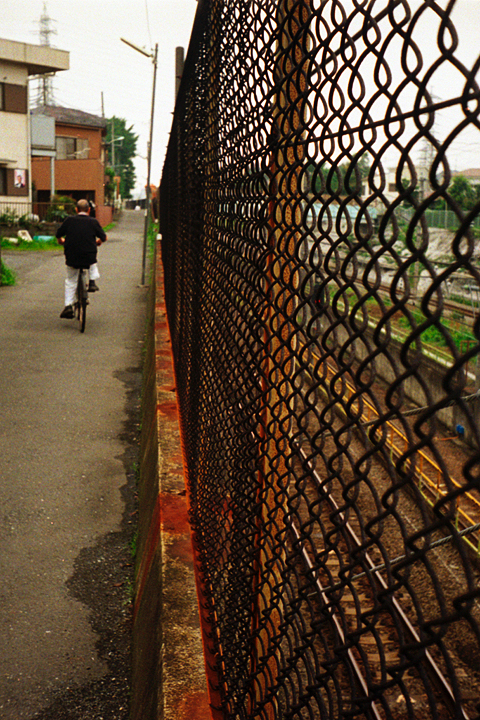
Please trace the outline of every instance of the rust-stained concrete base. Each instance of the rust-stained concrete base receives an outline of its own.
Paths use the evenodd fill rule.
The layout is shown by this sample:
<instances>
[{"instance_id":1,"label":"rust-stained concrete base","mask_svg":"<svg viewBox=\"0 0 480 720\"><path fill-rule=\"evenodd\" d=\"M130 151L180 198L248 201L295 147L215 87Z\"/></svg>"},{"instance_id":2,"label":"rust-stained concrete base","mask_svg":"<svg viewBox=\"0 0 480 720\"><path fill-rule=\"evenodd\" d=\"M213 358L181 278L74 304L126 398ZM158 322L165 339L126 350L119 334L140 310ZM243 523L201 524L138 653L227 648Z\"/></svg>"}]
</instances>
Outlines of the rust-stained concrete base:
<instances>
[{"instance_id":1,"label":"rust-stained concrete base","mask_svg":"<svg viewBox=\"0 0 480 720\"><path fill-rule=\"evenodd\" d=\"M156 282L151 289L147 346L144 375L142 438L139 496L139 530L137 546L136 589L133 641L132 720L211 720L208 700L190 536L171 351L163 294L163 275L158 246L156 268Z\"/></svg>"}]
</instances>

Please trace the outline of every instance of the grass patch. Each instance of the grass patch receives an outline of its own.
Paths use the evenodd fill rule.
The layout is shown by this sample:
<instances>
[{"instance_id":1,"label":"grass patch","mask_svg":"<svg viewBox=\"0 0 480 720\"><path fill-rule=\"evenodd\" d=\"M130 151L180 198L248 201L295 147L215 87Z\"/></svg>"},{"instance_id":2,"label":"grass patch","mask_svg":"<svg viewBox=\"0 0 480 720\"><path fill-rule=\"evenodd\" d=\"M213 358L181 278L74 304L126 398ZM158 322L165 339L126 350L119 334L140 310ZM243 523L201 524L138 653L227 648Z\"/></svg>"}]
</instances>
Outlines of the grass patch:
<instances>
[{"instance_id":1,"label":"grass patch","mask_svg":"<svg viewBox=\"0 0 480 720\"><path fill-rule=\"evenodd\" d=\"M106 233L107 232L111 230L116 226L116 222L112 222L103 227L103 229Z\"/></svg>"},{"instance_id":2,"label":"grass patch","mask_svg":"<svg viewBox=\"0 0 480 720\"><path fill-rule=\"evenodd\" d=\"M138 531L135 531L132 537L129 542L129 549L132 559L136 558L137 549Z\"/></svg>"},{"instance_id":3,"label":"grass patch","mask_svg":"<svg viewBox=\"0 0 480 720\"><path fill-rule=\"evenodd\" d=\"M147 234L147 244L149 251L152 257L155 250L157 234L159 233L158 222L150 221Z\"/></svg>"},{"instance_id":4,"label":"grass patch","mask_svg":"<svg viewBox=\"0 0 480 720\"><path fill-rule=\"evenodd\" d=\"M421 340L426 344L439 347L446 347L448 343L443 332L441 331L440 327L446 331L458 349L461 350L463 345L477 342L474 334L468 329L464 329L458 328L458 321L454 321L448 318L442 318L442 320L437 322L424 330L421 334ZM422 313L416 311L412 313L414 322L417 326L423 323L426 319ZM398 325L409 331L413 329L407 317L401 317L398 321Z\"/></svg>"},{"instance_id":5,"label":"grass patch","mask_svg":"<svg viewBox=\"0 0 480 720\"><path fill-rule=\"evenodd\" d=\"M11 286L15 285L16 281L16 274L1 261L0 262L0 285L5 286Z\"/></svg>"},{"instance_id":6,"label":"grass patch","mask_svg":"<svg viewBox=\"0 0 480 720\"><path fill-rule=\"evenodd\" d=\"M8 250L31 251L35 251L58 250L60 247L55 237L49 240L33 240L30 242L18 239L18 243L11 243L8 238L1 238L1 247Z\"/></svg>"}]
</instances>

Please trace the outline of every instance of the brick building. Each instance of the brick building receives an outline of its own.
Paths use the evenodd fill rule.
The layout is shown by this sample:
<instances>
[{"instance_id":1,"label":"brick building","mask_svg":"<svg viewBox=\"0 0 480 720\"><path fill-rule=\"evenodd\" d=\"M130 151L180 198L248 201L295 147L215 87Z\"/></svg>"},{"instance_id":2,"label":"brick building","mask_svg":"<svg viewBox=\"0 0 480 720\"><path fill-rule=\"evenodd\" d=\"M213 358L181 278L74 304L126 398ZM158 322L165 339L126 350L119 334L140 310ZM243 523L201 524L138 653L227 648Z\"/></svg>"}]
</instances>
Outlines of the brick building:
<instances>
[{"instance_id":1,"label":"brick building","mask_svg":"<svg viewBox=\"0 0 480 720\"><path fill-rule=\"evenodd\" d=\"M55 149L54 172L52 176L50 156L41 156L41 151L37 150L37 156L32 157L32 178L35 188L36 202L48 202L51 198L51 186L54 181L54 194L68 196L75 199L86 198L91 200L98 206L103 206L105 199L104 186L105 182L104 165L104 138L106 131L107 122L104 118L78 110L54 106L41 106L32 110L32 122L37 118L53 118L55 125Z\"/></svg>"}]
</instances>

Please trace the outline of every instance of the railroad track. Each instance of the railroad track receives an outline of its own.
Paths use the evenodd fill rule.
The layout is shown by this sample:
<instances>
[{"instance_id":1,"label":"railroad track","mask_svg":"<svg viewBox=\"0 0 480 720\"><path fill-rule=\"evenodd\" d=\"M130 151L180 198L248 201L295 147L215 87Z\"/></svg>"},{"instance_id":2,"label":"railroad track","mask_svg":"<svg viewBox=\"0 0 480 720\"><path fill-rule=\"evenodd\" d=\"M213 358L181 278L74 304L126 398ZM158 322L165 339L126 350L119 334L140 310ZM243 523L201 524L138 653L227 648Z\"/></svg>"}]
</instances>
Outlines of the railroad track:
<instances>
[{"instance_id":1,"label":"railroad track","mask_svg":"<svg viewBox=\"0 0 480 720\"><path fill-rule=\"evenodd\" d=\"M424 496L427 502L432 506L441 498L445 498L452 490L462 490L462 486L452 475L446 475L444 470L425 452L421 450L415 450L415 460L410 456L409 461L417 486ZM480 498L468 491L463 491L457 498L455 523L459 531L464 531L477 525L480 521ZM385 443L391 452L391 456L398 460L407 458L409 449L409 440L403 431L393 421L386 421L376 433L383 432L385 436ZM362 397L362 406L359 423L365 426L375 424L379 418L376 408L368 399ZM343 376L336 380L338 392L342 397L345 406L356 393L356 388ZM465 537L464 540L475 553L479 554L480 544L480 529ZM321 366L325 369L320 371L325 381L331 383L339 371L328 362ZM351 412L358 414L359 408L358 401L352 401ZM320 357L313 353L317 369L320 367ZM337 412L344 413L342 405L338 405Z\"/></svg>"},{"instance_id":2,"label":"railroad track","mask_svg":"<svg viewBox=\"0 0 480 720\"><path fill-rule=\"evenodd\" d=\"M467 318L473 321L477 317L478 313L471 305L457 302L452 300L444 299L442 302L442 308L451 313L458 313L462 315L462 317ZM383 283L379 285L379 291L387 295L390 293L390 286ZM410 298L405 304L407 307L418 308L415 298ZM428 304L434 307L438 307L438 302L433 295Z\"/></svg>"},{"instance_id":3,"label":"railroad track","mask_svg":"<svg viewBox=\"0 0 480 720\"><path fill-rule=\"evenodd\" d=\"M412 702L432 704L432 688L436 697L434 702L444 706L449 715L431 715L440 718L444 717L469 718L444 675L420 636L391 586L385 578L386 570L362 545L359 531L340 509L332 491L326 492L312 461L298 441L291 443L304 470L308 475L310 500L317 494L321 497L322 505L321 518L322 532L315 538L307 541L299 526L309 513L307 506L297 508L297 513L288 515L288 528L309 577L313 578L321 613L328 616L335 636L332 640L332 652L337 654L339 646L344 648L355 681L358 694L351 702L365 707L365 717L382 720L387 717L384 704L398 708L400 700L405 703L405 713ZM422 669L416 676L406 671L410 664L403 650L407 645L411 650L415 646L422 655ZM324 545L329 527L342 528L334 548L327 549ZM354 558L361 559L362 571L353 575L350 571ZM425 687L424 671L428 676L431 688ZM393 680L400 675L402 679L397 685ZM332 527L332 516L336 521Z\"/></svg>"},{"instance_id":4,"label":"railroad track","mask_svg":"<svg viewBox=\"0 0 480 720\"><path fill-rule=\"evenodd\" d=\"M480 309L475 309L472 305L472 300L471 295L464 295L465 303L444 298L442 302L442 307L449 312L456 312L465 318L473 320L479 315ZM382 293L389 295L391 290L390 285L383 282L378 285L378 290ZM401 302L412 308L417 307L416 300L421 300L421 298L412 297L407 299L406 303ZM380 271L387 274L400 268L394 268L390 265L380 265ZM356 258L359 265L360 271L364 270L367 264L371 260L364 260L362 263L362 258ZM434 294L429 300L429 305L436 308L438 305ZM345 255L339 253L338 258L338 263L343 264L346 259ZM322 250L327 253L330 249L330 243L326 243ZM466 276L461 278L467 282L473 282L473 278ZM342 275L347 281L353 279L347 275ZM359 287L365 289L360 281ZM445 285L442 285L443 291L445 295ZM475 269L480 272L480 267Z\"/></svg>"}]
</instances>

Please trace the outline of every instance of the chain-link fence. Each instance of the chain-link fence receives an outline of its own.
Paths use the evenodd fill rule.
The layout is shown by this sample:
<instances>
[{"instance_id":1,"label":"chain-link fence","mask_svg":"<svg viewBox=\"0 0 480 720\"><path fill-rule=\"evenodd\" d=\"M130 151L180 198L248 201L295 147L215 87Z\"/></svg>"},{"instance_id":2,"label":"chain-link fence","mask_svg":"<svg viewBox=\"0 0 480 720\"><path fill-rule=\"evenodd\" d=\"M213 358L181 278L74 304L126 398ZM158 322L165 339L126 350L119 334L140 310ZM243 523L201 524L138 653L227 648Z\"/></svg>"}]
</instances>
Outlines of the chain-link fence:
<instances>
[{"instance_id":1,"label":"chain-link fence","mask_svg":"<svg viewBox=\"0 0 480 720\"><path fill-rule=\"evenodd\" d=\"M478 3L391 0L201 0L176 107L161 187L161 228L167 304L177 380L206 655L214 717L231 719L474 718L480 714L480 591L478 586L480 529L478 366L480 251L475 223L480 207L474 172L452 172L480 168L478 53L468 29L479 27ZM426 217L434 210L449 216L447 227L433 227Z\"/></svg>"}]
</instances>

